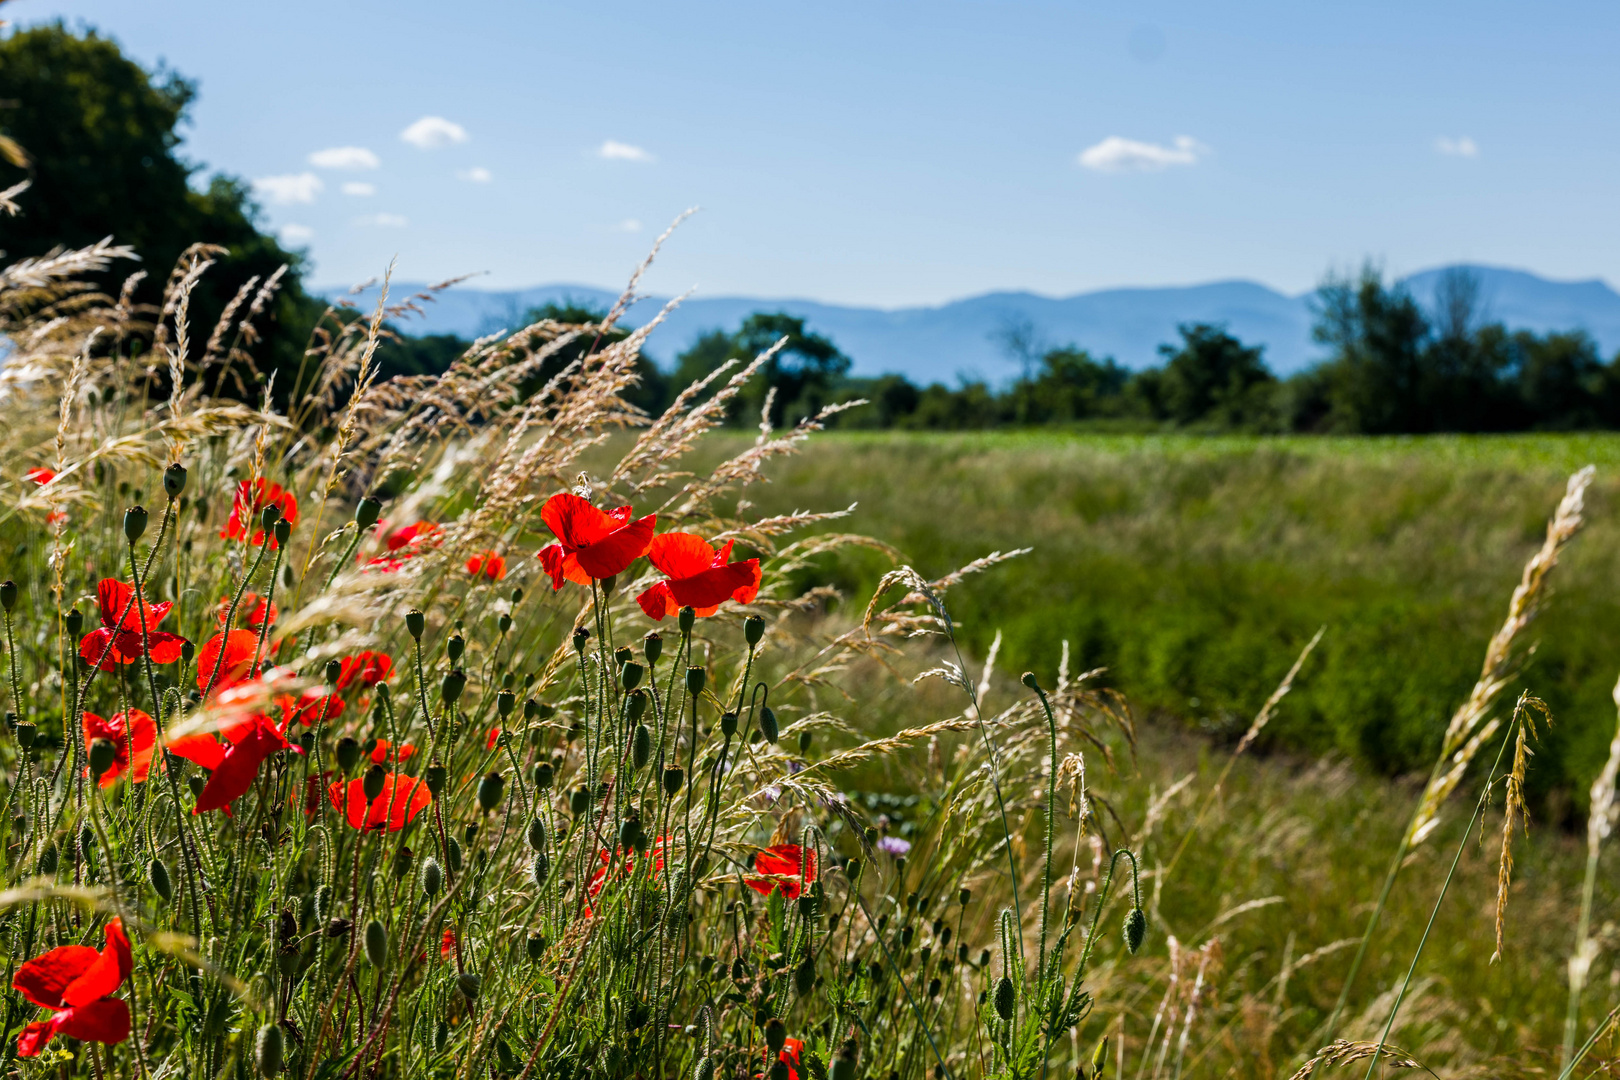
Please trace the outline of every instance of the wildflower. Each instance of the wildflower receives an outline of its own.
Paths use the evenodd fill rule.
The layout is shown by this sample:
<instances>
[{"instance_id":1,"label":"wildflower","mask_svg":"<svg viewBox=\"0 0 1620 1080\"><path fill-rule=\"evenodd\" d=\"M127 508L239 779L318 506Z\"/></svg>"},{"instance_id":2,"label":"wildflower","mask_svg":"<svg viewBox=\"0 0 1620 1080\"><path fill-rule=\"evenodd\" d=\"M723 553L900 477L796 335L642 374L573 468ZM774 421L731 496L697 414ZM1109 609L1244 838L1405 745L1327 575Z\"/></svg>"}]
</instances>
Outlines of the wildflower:
<instances>
[{"instance_id":1,"label":"wildflower","mask_svg":"<svg viewBox=\"0 0 1620 1080\"><path fill-rule=\"evenodd\" d=\"M896 857L903 857L909 853L912 846L910 842L902 838L891 836L883 836L877 841L876 848L881 851Z\"/></svg>"},{"instance_id":2,"label":"wildflower","mask_svg":"<svg viewBox=\"0 0 1620 1080\"><path fill-rule=\"evenodd\" d=\"M451 957L455 950L457 938L453 930L448 928L444 931L441 942L440 953L441 958L447 958Z\"/></svg>"},{"instance_id":3,"label":"wildflower","mask_svg":"<svg viewBox=\"0 0 1620 1080\"><path fill-rule=\"evenodd\" d=\"M252 481L242 480L237 486L230 515L225 527L220 534L222 538L247 541L256 546L265 543L265 533L262 526L262 511L269 506L278 507L282 518L291 526L296 524L298 517L298 503L293 493L262 477L257 477ZM273 534L269 541L272 551L278 546Z\"/></svg>"},{"instance_id":4,"label":"wildflower","mask_svg":"<svg viewBox=\"0 0 1620 1080\"><path fill-rule=\"evenodd\" d=\"M105 924L105 946L99 953L86 945L60 946L24 963L17 971L12 986L35 1004L55 1011L51 1019L29 1023L18 1036L17 1050L20 1057L34 1057L58 1033L80 1040L114 1044L123 1042L130 1034L130 1014L127 1002L111 997L134 969L130 943L117 916Z\"/></svg>"},{"instance_id":5,"label":"wildflower","mask_svg":"<svg viewBox=\"0 0 1620 1080\"><path fill-rule=\"evenodd\" d=\"M303 810L307 818L312 818L319 813L321 792L327 781L334 774L332 770L325 770L319 776L311 775L305 778L304 787ZM289 796L289 806L296 806L298 802L298 795L294 793Z\"/></svg>"},{"instance_id":6,"label":"wildflower","mask_svg":"<svg viewBox=\"0 0 1620 1080\"><path fill-rule=\"evenodd\" d=\"M210 770L211 774L197 799L193 815L224 808L229 814L229 805L246 792L257 778L263 762L278 751L292 748L283 731L266 716L254 714L248 720L226 727L222 732L226 741L222 743L212 735L202 734L180 738L167 744L170 752Z\"/></svg>"},{"instance_id":7,"label":"wildflower","mask_svg":"<svg viewBox=\"0 0 1620 1080\"><path fill-rule=\"evenodd\" d=\"M476 577L481 574L491 580L496 581L502 580L506 574L506 562L502 556L491 550L487 550L468 559L466 566L468 573Z\"/></svg>"},{"instance_id":8,"label":"wildflower","mask_svg":"<svg viewBox=\"0 0 1620 1080\"><path fill-rule=\"evenodd\" d=\"M90 665L109 672L116 670L115 664L131 664L145 655L154 663L163 664L179 661L185 638L156 629L172 608L169 602L153 604L143 600L137 608L134 586L107 577L98 583L98 601L102 626L81 639L79 654ZM143 620L147 650L143 653Z\"/></svg>"},{"instance_id":9,"label":"wildflower","mask_svg":"<svg viewBox=\"0 0 1620 1080\"><path fill-rule=\"evenodd\" d=\"M489 730L486 740L486 751L494 750L501 734L501 730L498 726Z\"/></svg>"},{"instance_id":10,"label":"wildflower","mask_svg":"<svg viewBox=\"0 0 1620 1080\"><path fill-rule=\"evenodd\" d=\"M387 654L368 650L352 656L342 658L340 665L341 670L335 686L339 690L345 690L357 680L366 686L373 686L390 678L393 666L393 659Z\"/></svg>"},{"instance_id":11,"label":"wildflower","mask_svg":"<svg viewBox=\"0 0 1620 1080\"><path fill-rule=\"evenodd\" d=\"M25 474L25 479L41 487L48 485L56 478L56 472L48 468L41 467L28 470Z\"/></svg>"},{"instance_id":12,"label":"wildflower","mask_svg":"<svg viewBox=\"0 0 1620 1080\"><path fill-rule=\"evenodd\" d=\"M562 492L550 497L542 508L541 518L559 541L540 550L538 557L553 581L554 590L560 589L564 579L582 584L616 575L647 551L652 540L656 514L633 520L631 506L622 506L605 513L578 495Z\"/></svg>"},{"instance_id":13,"label":"wildflower","mask_svg":"<svg viewBox=\"0 0 1620 1080\"><path fill-rule=\"evenodd\" d=\"M197 669L196 678L198 689L206 694L217 695L239 684L259 677L254 663L258 647L258 635L252 630L236 629L228 632L216 633L205 642L197 654Z\"/></svg>"},{"instance_id":14,"label":"wildflower","mask_svg":"<svg viewBox=\"0 0 1620 1080\"><path fill-rule=\"evenodd\" d=\"M98 777L99 787L110 787L126 772L131 772L132 783L143 783L147 779L156 738L156 726L151 716L139 709L130 709L115 714L108 720L87 711L82 716L84 743L87 747L97 738L109 740L116 747L112 765ZM91 775L87 768L84 774Z\"/></svg>"},{"instance_id":15,"label":"wildflower","mask_svg":"<svg viewBox=\"0 0 1620 1080\"><path fill-rule=\"evenodd\" d=\"M801 895L801 877L805 885L817 879L817 857L813 849L807 851L797 844L781 844L769 847L757 853L753 862L753 870L762 876L745 879L745 884L766 897L779 888L784 899L795 900Z\"/></svg>"},{"instance_id":16,"label":"wildflower","mask_svg":"<svg viewBox=\"0 0 1620 1080\"><path fill-rule=\"evenodd\" d=\"M370 759L375 764L386 764L393 749L393 745L388 739L378 739ZM410 744L402 744L398 747L397 760L400 764L411 758L416 752L416 748Z\"/></svg>"},{"instance_id":17,"label":"wildflower","mask_svg":"<svg viewBox=\"0 0 1620 1080\"><path fill-rule=\"evenodd\" d=\"M593 872L587 886L587 895L589 899L595 899L605 884L612 858L609 850L603 849L598 852L599 866ZM650 878L664 869L664 857L666 846L671 842L668 836L660 836L651 846L652 865L648 872ZM636 857L635 848L623 847L620 849L623 861L617 870L621 873L631 868ZM584 908L584 914L590 917L593 913L588 902Z\"/></svg>"},{"instance_id":18,"label":"wildflower","mask_svg":"<svg viewBox=\"0 0 1620 1080\"><path fill-rule=\"evenodd\" d=\"M426 547L437 547L443 540L442 529L439 524L428 521L420 521L393 531L388 534L385 541L388 551L395 552L405 549L412 553Z\"/></svg>"},{"instance_id":19,"label":"wildflower","mask_svg":"<svg viewBox=\"0 0 1620 1080\"><path fill-rule=\"evenodd\" d=\"M718 552L704 539L692 533L671 532L654 537L647 551L649 561L668 578L644 591L637 599L644 611L656 621L674 615L683 607L693 607L697 616L710 616L728 599L750 604L757 595L762 581L758 558L733 563L729 560L734 542L727 540Z\"/></svg>"},{"instance_id":20,"label":"wildflower","mask_svg":"<svg viewBox=\"0 0 1620 1080\"><path fill-rule=\"evenodd\" d=\"M290 695L279 695L275 700L282 713L284 729L290 729L294 723L301 723L307 726L312 726L319 722L328 721L342 714L345 708L345 702L335 694L324 694L313 688L304 691L297 700Z\"/></svg>"},{"instance_id":21,"label":"wildflower","mask_svg":"<svg viewBox=\"0 0 1620 1080\"><path fill-rule=\"evenodd\" d=\"M786 1065L788 1070L788 1080L800 1080L801 1058L804 1044L801 1040L789 1037L784 1039L782 1047L777 1056L777 1060ZM765 1056L766 1060L766 1076L769 1077L770 1055L770 1049L767 1045Z\"/></svg>"},{"instance_id":22,"label":"wildflower","mask_svg":"<svg viewBox=\"0 0 1620 1080\"><path fill-rule=\"evenodd\" d=\"M343 812L348 823L357 830L380 829L386 827L389 832L400 831L433 801L427 786L417 778L393 773L386 777L381 794L368 801L365 795L363 777L346 782L337 781L328 788L328 795L333 805Z\"/></svg>"},{"instance_id":23,"label":"wildflower","mask_svg":"<svg viewBox=\"0 0 1620 1080\"><path fill-rule=\"evenodd\" d=\"M253 592L244 592L237 607L237 617L242 627L253 629L261 629L275 623L278 613L277 605ZM231 597L221 597L217 611L217 623L223 628L230 612L231 604Z\"/></svg>"}]
</instances>

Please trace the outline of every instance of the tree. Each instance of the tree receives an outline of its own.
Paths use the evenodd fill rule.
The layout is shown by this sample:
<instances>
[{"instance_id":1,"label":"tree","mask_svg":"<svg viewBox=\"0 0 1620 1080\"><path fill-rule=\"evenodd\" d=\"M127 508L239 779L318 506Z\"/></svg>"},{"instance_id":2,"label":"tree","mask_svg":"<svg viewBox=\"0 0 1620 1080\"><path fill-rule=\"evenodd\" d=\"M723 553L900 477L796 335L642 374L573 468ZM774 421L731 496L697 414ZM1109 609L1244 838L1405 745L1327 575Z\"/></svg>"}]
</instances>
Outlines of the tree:
<instances>
[{"instance_id":1,"label":"tree","mask_svg":"<svg viewBox=\"0 0 1620 1080\"><path fill-rule=\"evenodd\" d=\"M1012 419L1015 423L1030 424L1074 421L1120 414L1124 400L1123 396L1130 374L1110 357L1099 362L1086 351L1072 345L1046 351L1041 357L1035 375L1016 381L1006 394Z\"/></svg>"},{"instance_id":2,"label":"tree","mask_svg":"<svg viewBox=\"0 0 1620 1080\"><path fill-rule=\"evenodd\" d=\"M839 385L848 373L852 363L829 338L805 330L803 319L782 313L755 313L747 317L736 332L710 331L678 356L671 381L674 387L683 389L732 359L746 365L785 336L788 342L762 368L758 376L733 401L728 416L734 423L760 415L768 389L776 390L770 421L776 426L792 423L830 404Z\"/></svg>"},{"instance_id":3,"label":"tree","mask_svg":"<svg viewBox=\"0 0 1620 1080\"><path fill-rule=\"evenodd\" d=\"M527 382L525 392L532 393L565 367L591 352L628 338L629 331L615 327L599 335L582 336L554 353L544 362L536 376ZM637 360L638 382L624 393L624 399L651 415L658 415L669 404L669 381L653 362L642 353ZM605 310L571 299L552 301L527 311L516 324L524 326L546 319L573 325L599 323L607 316Z\"/></svg>"},{"instance_id":4,"label":"tree","mask_svg":"<svg viewBox=\"0 0 1620 1080\"><path fill-rule=\"evenodd\" d=\"M1315 302L1316 317L1312 338L1332 351L1321 372L1326 398L1326 412L1320 423L1329 430L1375 434L1427 431L1424 349L1430 332L1427 319L1411 294L1401 285L1386 287L1378 270L1367 266L1355 280L1331 276L1318 290Z\"/></svg>"},{"instance_id":5,"label":"tree","mask_svg":"<svg viewBox=\"0 0 1620 1080\"><path fill-rule=\"evenodd\" d=\"M1271 393L1276 381L1263 362L1263 347L1248 347L1217 325L1198 323L1178 326L1182 341L1180 346L1162 345L1158 352L1167 359L1155 392L1163 417L1183 426L1198 424L1225 429L1256 429L1270 426L1273 414Z\"/></svg>"},{"instance_id":6,"label":"tree","mask_svg":"<svg viewBox=\"0 0 1620 1080\"><path fill-rule=\"evenodd\" d=\"M300 282L303 261L260 230L259 211L241 180L217 174L199 191L191 183L201 167L180 157L180 127L197 92L194 84L167 69L151 73L123 55L116 43L90 30L74 35L58 22L17 31L0 41L0 138L9 139L25 156L25 165L0 160L0 190L26 176L33 185L20 199L22 214L0 220L0 245L12 259L40 254L59 246L81 247L109 236L136 249L148 275L135 294L137 302L157 303L171 267L189 245L200 242L223 245L231 252L202 278L192 296L193 337L203 338L234 295L253 276L262 282L284 265L290 268L276 300L255 329L270 338L259 364L284 371L277 384L287 393L309 330L323 306L304 295ZM131 270L123 266L111 272L121 278Z\"/></svg>"}]
</instances>

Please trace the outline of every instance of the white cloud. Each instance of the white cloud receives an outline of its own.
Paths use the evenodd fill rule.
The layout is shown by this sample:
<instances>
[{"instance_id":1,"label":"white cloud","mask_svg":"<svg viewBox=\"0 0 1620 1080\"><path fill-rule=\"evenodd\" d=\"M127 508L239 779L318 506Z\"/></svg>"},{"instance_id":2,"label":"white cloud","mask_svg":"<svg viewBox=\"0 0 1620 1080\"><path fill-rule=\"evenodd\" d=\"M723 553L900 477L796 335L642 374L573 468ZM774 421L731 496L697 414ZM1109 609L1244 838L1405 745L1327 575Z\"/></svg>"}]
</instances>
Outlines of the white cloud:
<instances>
[{"instance_id":1,"label":"white cloud","mask_svg":"<svg viewBox=\"0 0 1620 1080\"><path fill-rule=\"evenodd\" d=\"M276 204L312 203L324 186L320 178L310 171L297 174L280 175L255 179L252 184L254 191L270 202Z\"/></svg>"},{"instance_id":2,"label":"white cloud","mask_svg":"<svg viewBox=\"0 0 1620 1080\"><path fill-rule=\"evenodd\" d=\"M1479 148L1477 144L1471 137L1465 136L1454 138L1442 136L1435 141L1435 150L1444 155L1472 158L1478 156Z\"/></svg>"},{"instance_id":3,"label":"white cloud","mask_svg":"<svg viewBox=\"0 0 1620 1080\"><path fill-rule=\"evenodd\" d=\"M368 215L355 219L355 224L361 226L392 228L405 227L408 223L407 219L401 215L390 213L378 213L372 215Z\"/></svg>"},{"instance_id":4,"label":"white cloud","mask_svg":"<svg viewBox=\"0 0 1620 1080\"><path fill-rule=\"evenodd\" d=\"M290 223L279 228L279 236L281 241L289 245L299 245L307 242L313 238L314 230L306 225Z\"/></svg>"},{"instance_id":5,"label":"white cloud","mask_svg":"<svg viewBox=\"0 0 1620 1080\"><path fill-rule=\"evenodd\" d=\"M1169 167L1192 165L1210 152L1210 148L1188 136L1177 136L1169 146L1138 141L1118 136L1110 136L1078 154L1078 164L1089 169L1104 172L1156 171Z\"/></svg>"},{"instance_id":6,"label":"white cloud","mask_svg":"<svg viewBox=\"0 0 1620 1080\"><path fill-rule=\"evenodd\" d=\"M628 218L620 222L614 227L616 231L628 233L636 233L640 232L642 228L642 224L638 219Z\"/></svg>"},{"instance_id":7,"label":"white cloud","mask_svg":"<svg viewBox=\"0 0 1620 1080\"><path fill-rule=\"evenodd\" d=\"M400 139L422 150L438 149L454 144L467 142L469 137L465 129L460 125L439 116L424 116L410 125L401 132Z\"/></svg>"},{"instance_id":8,"label":"white cloud","mask_svg":"<svg viewBox=\"0 0 1620 1080\"><path fill-rule=\"evenodd\" d=\"M369 182L351 181L341 185L341 190L343 194L350 196L368 197L376 194L377 189L375 185Z\"/></svg>"},{"instance_id":9,"label":"white cloud","mask_svg":"<svg viewBox=\"0 0 1620 1080\"><path fill-rule=\"evenodd\" d=\"M486 168L480 166L464 170L459 170L456 174L458 178L464 181L475 183L489 183L492 179L492 173Z\"/></svg>"},{"instance_id":10,"label":"white cloud","mask_svg":"<svg viewBox=\"0 0 1620 1080\"><path fill-rule=\"evenodd\" d=\"M633 145L612 140L606 140L598 150L598 157L609 160L621 160L642 163L648 163L655 160L653 155L644 149Z\"/></svg>"},{"instance_id":11,"label":"white cloud","mask_svg":"<svg viewBox=\"0 0 1620 1080\"><path fill-rule=\"evenodd\" d=\"M367 148L352 146L323 149L310 154L308 160L310 165L318 168L348 170L374 169L380 167L380 162L376 154Z\"/></svg>"}]
</instances>

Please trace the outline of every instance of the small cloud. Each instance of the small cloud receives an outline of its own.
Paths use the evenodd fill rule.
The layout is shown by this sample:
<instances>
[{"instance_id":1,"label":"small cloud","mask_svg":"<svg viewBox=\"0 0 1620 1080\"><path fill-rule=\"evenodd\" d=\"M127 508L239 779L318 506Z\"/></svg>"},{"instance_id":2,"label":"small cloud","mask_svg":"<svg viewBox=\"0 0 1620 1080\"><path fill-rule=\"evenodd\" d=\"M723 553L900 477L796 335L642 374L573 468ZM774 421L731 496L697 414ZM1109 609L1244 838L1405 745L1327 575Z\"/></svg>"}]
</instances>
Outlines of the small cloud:
<instances>
[{"instance_id":1,"label":"small cloud","mask_svg":"<svg viewBox=\"0 0 1620 1080\"><path fill-rule=\"evenodd\" d=\"M459 170L456 174L458 178L464 181L475 183L489 183L492 179L492 173L485 167L474 167L466 170Z\"/></svg>"},{"instance_id":2,"label":"small cloud","mask_svg":"<svg viewBox=\"0 0 1620 1080\"><path fill-rule=\"evenodd\" d=\"M375 185L369 182L351 181L341 185L341 190L343 194L350 196L370 197L376 194L377 189Z\"/></svg>"},{"instance_id":3,"label":"small cloud","mask_svg":"<svg viewBox=\"0 0 1620 1080\"><path fill-rule=\"evenodd\" d=\"M1471 137L1465 136L1454 138L1442 136L1435 140L1435 148L1437 152L1444 155L1471 158L1477 157L1479 153L1479 148L1477 144Z\"/></svg>"},{"instance_id":4,"label":"small cloud","mask_svg":"<svg viewBox=\"0 0 1620 1080\"><path fill-rule=\"evenodd\" d=\"M631 218L627 218L617 224L614 228L617 231L628 233L636 233L640 232L642 228L642 224L639 220Z\"/></svg>"},{"instance_id":5,"label":"small cloud","mask_svg":"<svg viewBox=\"0 0 1620 1080\"><path fill-rule=\"evenodd\" d=\"M355 224L361 226L388 228L401 228L407 225L408 221L404 216L391 213L378 213L372 215L368 215L355 219Z\"/></svg>"},{"instance_id":6,"label":"small cloud","mask_svg":"<svg viewBox=\"0 0 1620 1080\"><path fill-rule=\"evenodd\" d=\"M291 245L300 245L306 243L314 237L314 230L306 225L290 223L279 228L279 237L282 242Z\"/></svg>"},{"instance_id":7,"label":"small cloud","mask_svg":"<svg viewBox=\"0 0 1620 1080\"><path fill-rule=\"evenodd\" d=\"M308 158L309 164L317 168L347 170L375 169L381 165L376 154L366 148L350 146L325 149L314 152Z\"/></svg>"},{"instance_id":8,"label":"small cloud","mask_svg":"<svg viewBox=\"0 0 1620 1080\"><path fill-rule=\"evenodd\" d=\"M436 116L424 116L403 130L400 139L422 150L436 149L468 141L469 136L462 126L444 118Z\"/></svg>"},{"instance_id":9,"label":"small cloud","mask_svg":"<svg viewBox=\"0 0 1620 1080\"><path fill-rule=\"evenodd\" d=\"M253 190L271 203L277 204L312 203L323 187L322 180L312 172L304 172L299 174L278 175L256 179L252 182Z\"/></svg>"},{"instance_id":10,"label":"small cloud","mask_svg":"<svg viewBox=\"0 0 1620 1080\"><path fill-rule=\"evenodd\" d=\"M621 160L642 163L648 163L655 160L653 155L644 149L636 146L612 140L606 140L598 150L598 156L607 160Z\"/></svg>"},{"instance_id":11,"label":"small cloud","mask_svg":"<svg viewBox=\"0 0 1620 1080\"><path fill-rule=\"evenodd\" d=\"M1189 136L1177 136L1169 146L1133 140L1118 136L1110 136L1078 154L1078 163L1085 168L1105 172L1157 171L1173 166L1193 165L1210 152L1210 148Z\"/></svg>"}]
</instances>

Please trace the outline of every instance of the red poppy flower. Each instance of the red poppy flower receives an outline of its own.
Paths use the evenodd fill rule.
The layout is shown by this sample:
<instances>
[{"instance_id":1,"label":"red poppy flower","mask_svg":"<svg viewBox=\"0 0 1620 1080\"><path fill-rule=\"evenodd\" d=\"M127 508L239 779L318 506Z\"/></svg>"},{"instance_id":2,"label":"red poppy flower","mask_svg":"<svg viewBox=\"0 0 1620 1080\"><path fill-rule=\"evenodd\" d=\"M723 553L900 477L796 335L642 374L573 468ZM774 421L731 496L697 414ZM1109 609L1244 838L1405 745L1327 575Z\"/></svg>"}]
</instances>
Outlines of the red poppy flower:
<instances>
[{"instance_id":1,"label":"red poppy flower","mask_svg":"<svg viewBox=\"0 0 1620 1080\"><path fill-rule=\"evenodd\" d=\"M312 688L304 691L297 700L290 695L279 695L275 700L282 713L284 729L290 729L294 723L301 723L307 726L312 726L319 722L332 720L343 713L346 703L335 694L323 694L318 690Z\"/></svg>"},{"instance_id":2,"label":"red poppy flower","mask_svg":"<svg viewBox=\"0 0 1620 1080\"><path fill-rule=\"evenodd\" d=\"M99 952L85 945L61 946L24 963L18 970L12 985L30 1001L55 1012L51 1019L29 1023L18 1036L18 1056L33 1057L58 1033L80 1040L114 1044L123 1042L130 1034L130 1012L125 1000L111 998L133 970L132 951L120 918L114 917L105 925L105 947Z\"/></svg>"},{"instance_id":3,"label":"red poppy flower","mask_svg":"<svg viewBox=\"0 0 1620 1080\"><path fill-rule=\"evenodd\" d=\"M139 708L116 713L109 720L85 711L82 718L85 747L99 737L111 741L116 749L113 763L97 780L102 789L111 786L126 772L132 772L132 783L143 783L147 779L156 738L156 727L152 718ZM85 775L90 775L87 767Z\"/></svg>"},{"instance_id":4,"label":"red poppy flower","mask_svg":"<svg viewBox=\"0 0 1620 1080\"><path fill-rule=\"evenodd\" d=\"M502 556L491 550L487 550L468 559L466 566L467 571L476 577L481 573L492 581L502 580L506 574L506 562Z\"/></svg>"},{"instance_id":5,"label":"red poppy flower","mask_svg":"<svg viewBox=\"0 0 1620 1080\"><path fill-rule=\"evenodd\" d=\"M491 750L495 749L501 733L500 727L490 728L486 741L486 750Z\"/></svg>"},{"instance_id":6,"label":"red poppy flower","mask_svg":"<svg viewBox=\"0 0 1620 1080\"><path fill-rule=\"evenodd\" d=\"M312 775L305 778L304 786L303 809L306 816L312 818L319 812L321 793L327 779L333 775L333 770L326 770L318 776ZM295 792L289 795L288 805L294 807L298 806L298 796Z\"/></svg>"},{"instance_id":7,"label":"red poppy flower","mask_svg":"<svg viewBox=\"0 0 1620 1080\"><path fill-rule=\"evenodd\" d=\"M258 677L254 662L258 646L258 634L251 630L238 629L223 633L216 633L204 643L197 655L197 685L199 690L212 695L216 695L238 684Z\"/></svg>"},{"instance_id":8,"label":"red poppy flower","mask_svg":"<svg viewBox=\"0 0 1620 1080\"><path fill-rule=\"evenodd\" d=\"M439 546L443 539L441 525L430 521L419 521L413 524L393 531L388 534L385 543L389 551L399 551L403 549L419 550L425 547Z\"/></svg>"},{"instance_id":9,"label":"red poppy flower","mask_svg":"<svg viewBox=\"0 0 1620 1080\"><path fill-rule=\"evenodd\" d=\"M778 1054L778 1060L787 1065L789 1080L799 1080L800 1074L799 1070L802 1068L801 1059L804 1044L801 1040L790 1037L784 1040L783 1048ZM771 1062L768 1046L765 1052L766 1067L765 1072L768 1077Z\"/></svg>"},{"instance_id":10,"label":"red poppy flower","mask_svg":"<svg viewBox=\"0 0 1620 1080\"><path fill-rule=\"evenodd\" d=\"M143 619L145 628L145 641L149 648L147 654L153 663L166 664L180 659L184 637L155 629L173 608L170 602L153 604L144 600L137 608L135 587L107 577L98 583L98 602L102 626L86 635L81 641L79 654L88 664L108 672L116 670L115 664L131 664L143 656Z\"/></svg>"},{"instance_id":11,"label":"red poppy flower","mask_svg":"<svg viewBox=\"0 0 1620 1080\"><path fill-rule=\"evenodd\" d=\"M656 621L677 613L681 607L691 606L699 617L713 615L723 601L731 599L741 603L751 603L757 596L762 581L758 558L733 563L729 561L733 543L728 539L718 552L704 539L692 533L671 532L654 537L647 552L649 561L668 578L644 591L637 599L644 611Z\"/></svg>"},{"instance_id":12,"label":"red poppy flower","mask_svg":"<svg viewBox=\"0 0 1620 1080\"><path fill-rule=\"evenodd\" d=\"M779 888L785 899L796 900L801 894L801 875L804 885L813 882L817 879L817 858L814 849L806 850L797 844L781 844L764 849L756 854L753 867L756 873L764 876L745 879L745 884L766 897Z\"/></svg>"},{"instance_id":13,"label":"red poppy flower","mask_svg":"<svg viewBox=\"0 0 1620 1080\"><path fill-rule=\"evenodd\" d=\"M223 808L229 813L229 805L246 792L257 778L262 763L276 752L291 747L283 732L266 716L255 714L244 722L225 728L222 732L226 740L223 744L211 735L203 734L180 738L167 744L170 752L212 771L198 799L193 815Z\"/></svg>"},{"instance_id":14,"label":"red poppy flower","mask_svg":"<svg viewBox=\"0 0 1620 1080\"><path fill-rule=\"evenodd\" d=\"M248 541L256 546L264 543L265 535L262 525L262 510L268 506L277 506L289 526L296 524L298 517L298 503L293 493L259 476L251 482L244 480L237 485L230 516L220 537ZM278 544L272 534L269 547L274 550Z\"/></svg>"},{"instance_id":15,"label":"red poppy flower","mask_svg":"<svg viewBox=\"0 0 1620 1080\"><path fill-rule=\"evenodd\" d=\"M347 822L355 829L380 829L386 827L389 832L398 832L432 802L432 797L424 782L414 777L393 773L386 778L382 792L368 804L363 789L363 777L346 782L338 781L329 786L328 795L333 805L344 812Z\"/></svg>"},{"instance_id":16,"label":"red poppy flower","mask_svg":"<svg viewBox=\"0 0 1620 1080\"><path fill-rule=\"evenodd\" d=\"M25 474L26 479L42 487L52 482L56 476L56 472L48 468L41 467L28 470Z\"/></svg>"},{"instance_id":17,"label":"red poppy flower","mask_svg":"<svg viewBox=\"0 0 1620 1080\"><path fill-rule=\"evenodd\" d=\"M444 931L441 942L440 953L441 958L448 958L454 953L457 939L453 930L448 928Z\"/></svg>"},{"instance_id":18,"label":"red poppy flower","mask_svg":"<svg viewBox=\"0 0 1620 1080\"><path fill-rule=\"evenodd\" d=\"M336 689L345 690L357 680L369 687L390 678L393 666L392 658L386 653L367 651L341 659L341 671L336 683Z\"/></svg>"},{"instance_id":19,"label":"red poppy flower","mask_svg":"<svg viewBox=\"0 0 1620 1080\"><path fill-rule=\"evenodd\" d=\"M609 851L604 849L597 852L600 864L593 872L587 887L587 896L593 900L604 886L612 859ZM648 872L650 878L664 869L664 853L669 841L669 837L660 837L651 845L652 865ZM616 869L616 873L622 873L631 868L637 856L634 848L621 848L621 862ZM584 914L590 917L593 913L588 902L584 907Z\"/></svg>"},{"instance_id":20,"label":"red poppy flower","mask_svg":"<svg viewBox=\"0 0 1620 1080\"><path fill-rule=\"evenodd\" d=\"M244 592L236 611L237 624L243 628L260 629L275 622L278 615L278 607L273 603L253 592ZM232 597L221 597L217 611L217 623L223 628L231 606Z\"/></svg>"},{"instance_id":21,"label":"red poppy flower","mask_svg":"<svg viewBox=\"0 0 1620 1080\"><path fill-rule=\"evenodd\" d=\"M379 738L371 755L372 764L386 764L393 746L389 740ZM409 759L416 753L416 748L410 744L400 744L397 759L400 764Z\"/></svg>"},{"instance_id":22,"label":"red poppy flower","mask_svg":"<svg viewBox=\"0 0 1620 1080\"><path fill-rule=\"evenodd\" d=\"M564 492L551 496L542 508L541 518L559 540L538 552L543 568L552 577L554 589L560 589L564 579L583 584L620 573L645 552L652 541L656 514L633 520L630 506L621 506L610 512L604 512L575 494Z\"/></svg>"}]
</instances>

